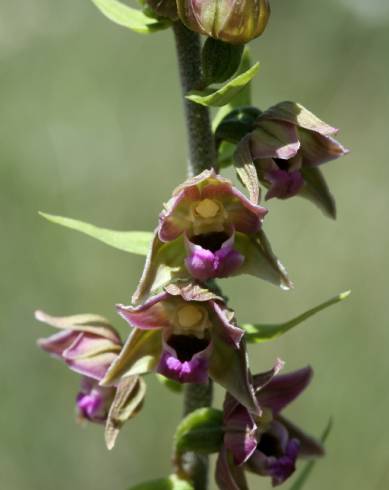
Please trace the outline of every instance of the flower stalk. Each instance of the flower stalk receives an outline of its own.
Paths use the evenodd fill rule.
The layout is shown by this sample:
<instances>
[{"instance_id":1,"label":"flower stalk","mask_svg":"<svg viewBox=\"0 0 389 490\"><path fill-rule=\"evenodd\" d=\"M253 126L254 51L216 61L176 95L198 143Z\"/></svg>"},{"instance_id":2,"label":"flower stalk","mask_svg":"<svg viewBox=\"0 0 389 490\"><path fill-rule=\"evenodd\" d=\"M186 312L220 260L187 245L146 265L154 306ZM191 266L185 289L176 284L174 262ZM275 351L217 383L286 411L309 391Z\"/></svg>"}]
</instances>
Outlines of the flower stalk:
<instances>
[{"instance_id":1,"label":"flower stalk","mask_svg":"<svg viewBox=\"0 0 389 490\"><path fill-rule=\"evenodd\" d=\"M201 88L202 83L201 62L200 39L198 34L186 28L181 21L177 21L173 25L180 76L181 87L182 91L188 142L188 176L194 176L205 170L215 168L215 145L211 127L209 108L192 102L184 97L189 91ZM211 406L212 402L212 384L210 380L207 385L191 384L186 385L184 395L184 406L183 410L184 416L199 408ZM192 481L196 490L205 490L208 486L208 457L204 455L198 455L190 453L185 456L184 467L185 471Z\"/></svg>"}]
</instances>

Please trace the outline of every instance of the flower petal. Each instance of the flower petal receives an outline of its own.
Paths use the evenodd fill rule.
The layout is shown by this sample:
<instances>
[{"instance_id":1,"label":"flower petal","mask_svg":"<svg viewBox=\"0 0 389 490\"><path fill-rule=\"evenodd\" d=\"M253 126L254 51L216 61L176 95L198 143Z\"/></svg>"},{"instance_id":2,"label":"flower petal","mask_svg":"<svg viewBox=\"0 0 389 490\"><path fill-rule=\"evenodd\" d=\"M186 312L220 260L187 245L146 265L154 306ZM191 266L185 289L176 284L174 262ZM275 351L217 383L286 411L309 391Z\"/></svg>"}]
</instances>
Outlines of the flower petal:
<instances>
[{"instance_id":1,"label":"flower petal","mask_svg":"<svg viewBox=\"0 0 389 490\"><path fill-rule=\"evenodd\" d=\"M224 418L225 426L225 430L224 443L226 448L230 450L233 455L235 465L241 465L249 459L257 447L257 426L246 408L239 404L234 411Z\"/></svg>"},{"instance_id":2,"label":"flower petal","mask_svg":"<svg viewBox=\"0 0 389 490\"><path fill-rule=\"evenodd\" d=\"M67 349L70 345L74 343L81 334L75 331L66 331L66 330L57 333L46 338L38 339L37 343L39 347L53 356L62 359L62 355L63 351Z\"/></svg>"},{"instance_id":3,"label":"flower petal","mask_svg":"<svg viewBox=\"0 0 389 490\"><path fill-rule=\"evenodd\" d=\"M285 122L281 122L269 120L262 115L257 120L255 129L250 135L250 149L253 160L272 158L289 159L296 155L300 147L300 143L298 137L298 133L295 125ZM244 140L238 146L243 144Z\"/></svg>"},{"instance_id":4,"label":"flower petal","mask_svg":"<svg viewBox=\"0 0 389 490\"><path fill-rule=\"evenodd\" d=\"M245 331L243 330L235 324L233 323L233 319L228 317L229 310L224 306L224 303L219 303L216 301L211 301L210 303L214 310L220 323L221 328L218 329L220 335L226 342L233 343L238 348Z\"/></svg>"},{"instance_id":5,"label":"flower petal","mask_svg":"<svg viewBox=\"0 0 389 490\"><path fill-rule=\"evenodd\" d=\"M329 135L337 133L337 129L329 125L320 119L302 105L291 101L284 101L270 108L261 115L260 118L286 122L311 131L314 131L323 135Z\"/></svg>"},{"instance_id":6,"label":"flower petal","mask_svg":"<svg viewBox=\"0 0 389 490\"><path fill-rule=\"evenodd\" d=\"M61 317L54 317L38 309L35 313L36 319L49 325L62 330L70 330L80 332L86 332L110 339L118 344L122 343L120 337L116 331L103 316L91 314L85 314Z\"/></svg>"},{"instance_id":7,"label":"flower petal","mask_svg":"<svg viewBox=\"0 0 389 490\"><path fill-rule=\"evenodd\" d=\"M116 306L118 314L131 325L143 329L153 329L168 328L171 324L167 308L167 301L170 296L166 293L161 293L154 296L138 307L127 306L119 304Z\"/></svg>"},{"instance_id":8,"label":"flower petal","mask_svg":"<svg viewBox=\"0 0 389 490\"><path fill-rule=\"evenodd\" d=\"M320 441L313 437L307 434L298 427L293 423L286 418L282 416L278 415L277 419L282 423L289 433L289 437L298 440L300 444L300 450L299 455L302 457L320 457L325 455L325 450L323 446Z\"/></svg>"},{"instance_id":9,"label":"flower petal","mask_svg":"<svg viewBox=\"0 0 389 490\"><path fill-rule=\"evenodd\" d=\"M304 368L282 375L275 376L262 388L257 391L257 398L260 406L271 408L273 414L277 414L293 401L303 392L310 382L313 374L312 368L308 366ZM257 387L258 377L254 377L254 383Z\"/></svg>"},{"instance_id":10,"label":"flower petal","mask_svg":"<svg viewBox=\"0 0 389 490\"><path fill-rule=\"evenodd\" d=\"M347 154L350 151L345 148L336 140L333 137L301 129L299 132L299 136L301 143L301 151L303 159L303 166L316 166L331 161Z\"/></svg>"},{"instance_id":11,"label":"flower petal","mask_svg":"<svg viewBox=\"0 0 389 490\"><path fill-rule=\"evenodd\" d=\"M220 452L217 460L216 467L216 471L215 478L218 486L220 490L249 490L244 473L243 468L236 466L233 462L232 455L223 447Z\"/></svg>"},{"instance_id":12,"label":"flower petal","mask_svg":"<svg viewBox=\"0 0 389 490\"><path fill-rule=\"evenodd\" d=\"M159 373L175 381L182 383L193 383L204 384L208 382L208 368L209 360L213 347L211 341L205 349L194 354L190 360L180 360L177 352L164 341L164 347L157 369Z\"/></svg>"},{"instance_id":13,"label":"flower petal","mask_svg":"<svg viewBox=\"0 0 389 490\"><path fill-rule=\"evenodd\" d=\"M64 359L69 368L78 373L83 375L97 380L101 380L107 374L108 369L117 357L117 353L107 352L102 353L92 357L78 358L72 358Z\"/></svg>"}]
</instances>

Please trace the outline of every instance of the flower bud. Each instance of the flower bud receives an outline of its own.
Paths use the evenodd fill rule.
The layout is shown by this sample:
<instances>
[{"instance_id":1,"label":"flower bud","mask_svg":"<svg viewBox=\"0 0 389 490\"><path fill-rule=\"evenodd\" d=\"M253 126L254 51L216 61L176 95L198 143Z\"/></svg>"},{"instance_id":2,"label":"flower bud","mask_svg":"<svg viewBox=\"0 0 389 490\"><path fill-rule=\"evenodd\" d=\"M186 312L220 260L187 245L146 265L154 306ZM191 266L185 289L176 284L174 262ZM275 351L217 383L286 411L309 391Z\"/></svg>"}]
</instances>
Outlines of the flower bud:
<instances>
[{"instance_id":1,"label":"flower bud","mask_svg":"<svg viewBox=\"0 0 389 490\"><path fill-rule=\"evenodd\" d=\"M194 1L186 0L177 0L178 13L181 20L188 28L196 32L233 44L244 44L259 36L265 29L270 13L270 8L268 0L198 0Z\"/></svg>"}]
</instances>

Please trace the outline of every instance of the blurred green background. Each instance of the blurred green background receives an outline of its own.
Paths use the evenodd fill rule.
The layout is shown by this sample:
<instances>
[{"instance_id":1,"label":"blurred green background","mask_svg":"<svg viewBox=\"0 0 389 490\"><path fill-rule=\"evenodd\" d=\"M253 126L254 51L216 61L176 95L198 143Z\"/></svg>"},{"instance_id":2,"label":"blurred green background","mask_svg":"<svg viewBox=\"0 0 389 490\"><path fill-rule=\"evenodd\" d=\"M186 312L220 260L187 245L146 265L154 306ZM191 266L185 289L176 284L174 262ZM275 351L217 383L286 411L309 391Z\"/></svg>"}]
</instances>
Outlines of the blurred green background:
<instances>
[{"instance_id":1,"label":"blurred green background","mask_svg":"<svg viewBox=\"0 0 389 490\"><path fill-rule=\"evenodd\" d=\"M14 2L0 1L0 167L1 269L0 488L9 490L122 489L143 479L168 474L172 432L181 412L181 400L149 377L148 396L144 411L122 431L114 452L106 452L101 427L89 425L84 429L74 424L74 397L78 388L78 377L34 347L36 338L51 331L33 320L33 310L40 307L55 315L90 312L105 314L126 335L129 329L115 314L113 304L128 301L142 270L142 259L116 251L78 234L47 223L36 214L39 209L118 229L152 230L163 201L185 176L185 132L171 31L144 37L116 26L103 17L88 0L21 0ZM271 202L265 228L295 283L296 289L287 293L248 277L223 282L241 321L282 321L344 290L353 289L351 299L321 314L279 340L250 350L253 371L268 369L277 355L286 360L288 370L312 363L316 380L289 412L293 419L318 435L332 415L336 424L328 442L328 457L318 465L306 489L379 490L389 488L388 413L388 345L389 339L387 278L389 253L387 224L389 167L387 163L389 96L389 9L386 0L318 0L272 1L273 16L264 36L252 43L253 57L261 61L261 70L253 89L255 103L263 108L284 99L298 100L330 123L341 128L340 140L353 151L349 156L326 166L325 172L338 202L338 221L332 222L306 201ZM269 488L268 482L256 479L251 488Z\"/></svg>"}]
</instances>

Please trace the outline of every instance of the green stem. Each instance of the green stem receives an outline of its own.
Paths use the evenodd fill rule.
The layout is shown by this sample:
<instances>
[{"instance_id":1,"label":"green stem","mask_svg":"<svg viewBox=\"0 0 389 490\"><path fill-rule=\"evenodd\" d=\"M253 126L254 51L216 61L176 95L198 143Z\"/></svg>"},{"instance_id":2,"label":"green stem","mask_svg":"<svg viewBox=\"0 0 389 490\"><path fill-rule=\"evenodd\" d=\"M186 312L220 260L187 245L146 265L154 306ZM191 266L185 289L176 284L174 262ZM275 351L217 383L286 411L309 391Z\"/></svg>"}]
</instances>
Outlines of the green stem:
<instances>
[{"instance_id":1,"label":"green stem","mask_svg":"<svg viewBox=\"0 0 389 490\"><path fill-rule=\"evenodd\" d=\"M175 36L177 55L179 66L184 108L188 137L189 159L188 172L190 176L201 173L203 170L211 168L215 165L215 148L214 139L211 128L210 117L208 108L192 102L184 97L191 90L201 88L202 83L201 68L201 56L199 35L189 30L179 21L174 23L173 28Z\"/></svg>"},{"instance_id":2,"label":"green stem","mask_svg":"<svg viewBox=\"0 0 389 490\"><path fill-rule=\"evenodd\" d=\"M174 30L182 91L188 140L189 157L188 168L189 176L196 175L207 169L213 168L215 164L215 146L210 121L210 116L208 108L194 103L184 97L191 90L201 87L202 82L201 71L201 55L199 35L187 29L180 21L174 23L173 30ZM181 468L193 483L195 490L206 490L208 486L208 456L189 453L184 456ZM211 380L208 385L190 384L185 385L184 400L184 416L198 408L211 406L213 390Z\"/></svg>"}]
</instances>

